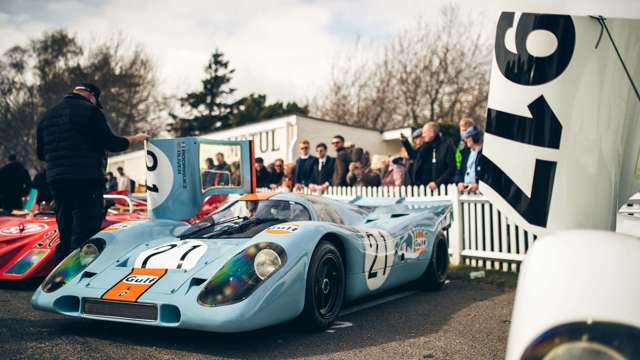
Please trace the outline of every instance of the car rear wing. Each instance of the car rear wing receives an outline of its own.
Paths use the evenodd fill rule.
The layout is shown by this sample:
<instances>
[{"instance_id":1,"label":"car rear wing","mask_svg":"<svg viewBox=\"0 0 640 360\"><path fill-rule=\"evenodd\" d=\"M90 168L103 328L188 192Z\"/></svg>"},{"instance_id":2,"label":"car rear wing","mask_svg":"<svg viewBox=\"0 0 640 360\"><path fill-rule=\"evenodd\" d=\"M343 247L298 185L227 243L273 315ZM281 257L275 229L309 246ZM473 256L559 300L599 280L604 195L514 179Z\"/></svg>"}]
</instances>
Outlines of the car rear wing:
<instances>
[{"instance_id":1,"label":"car rear wing","mask_svg":"<svg viewBox=\"0 0 640 360\"><path fill-rule=\"evenodd\" d=\"M428 200L417 197L374 197L352 196L326 196L329 198L338 201L342 201L357 206L371 209L371 213L366 220L367 222L379 220L383 218L396 218L415 213L427 211L433 215L433 227L445 230L451 226L453 220L452 201L443 197L435 197Z\"/></svg>"}]
</instances>

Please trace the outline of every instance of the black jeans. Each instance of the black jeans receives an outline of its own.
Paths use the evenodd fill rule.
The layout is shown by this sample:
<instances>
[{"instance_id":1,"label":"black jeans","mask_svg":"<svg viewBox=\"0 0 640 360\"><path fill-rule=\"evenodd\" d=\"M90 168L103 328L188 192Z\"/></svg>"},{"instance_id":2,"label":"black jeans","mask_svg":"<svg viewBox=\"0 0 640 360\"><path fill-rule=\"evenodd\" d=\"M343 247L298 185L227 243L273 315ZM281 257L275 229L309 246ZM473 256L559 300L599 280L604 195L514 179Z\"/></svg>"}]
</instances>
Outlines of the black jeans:
<instances>
[{"instance_id":1,"label":"black jeans","mask_svg":"<svg viewBox=\"0 0 640 360\"><path fill-rule=\"evenodd\" d=\"M56 248L55 258L58 262L64 259L69 253L77 248L92 236L100 230L104 215L103 190L105 185L100 181L69 181L69 182L50 184L51 189L56 205L56 218L60 235L60 241Z\"/></svg>"}]
</instances>

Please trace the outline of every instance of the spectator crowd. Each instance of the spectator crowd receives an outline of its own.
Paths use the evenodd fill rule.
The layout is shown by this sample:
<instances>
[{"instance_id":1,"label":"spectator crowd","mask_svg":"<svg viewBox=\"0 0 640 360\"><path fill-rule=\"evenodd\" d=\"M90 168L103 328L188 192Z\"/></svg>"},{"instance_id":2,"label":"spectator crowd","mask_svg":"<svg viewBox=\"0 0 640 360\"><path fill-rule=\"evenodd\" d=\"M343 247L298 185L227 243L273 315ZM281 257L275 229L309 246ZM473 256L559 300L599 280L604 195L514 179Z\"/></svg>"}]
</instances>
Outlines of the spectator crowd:
<instances>
[{"instance_id":1,"label":"spectator crowd","mask_svg":"<svg viewBox=\"0 0 640 360\"><path fill-rule=\"evenodd\" d=\"M344 136L338 135L333 137L330 144L335 153L335 157L329 156L327 144L321 142L315 145L315 157L309 140L303 139L298 142L299 158L293 163L285 163L283 159L278 159L267 165L262 158L256 158L256 187L282 191L301 191L306 188L313 192L324 192L329 186L388 186L423 185L432 190L443 184L456 184L459 192L478 192L478 181L482 178L483 166L482 146L484 130L470 118L464 118L458 122L461 140L459 144L455 145L453 139L444 137L437 122L428 122L420 129L413 132L411 141L402 134L401 139L403 147L401 153L390 155L374 155L350 142L346 142Z\"/></svg>"},{"instance_id":2,"label":"spectator crowd","mask_svg":"<svg viewBox=\"0 0 640 360\"><path fill-rule=\"evenodd\" d=\"M281 191L301 191L308 187L309 191L323 193L329 186L388 186L423 185L432 190L443 184L456 184L459 192L478 192L478 181L482 178L484 159L482 155L483 129L470 118L463 118L459 123L461 142L457 146L452 139L444 136L436 122L429 122L412 133L411 140L401 134L402 152L391 155L374 155L350 142L346 142L343 136L335 135L330 143L336 157L329 156L327 144L320 142L312 149L310 142L304 138L298 142L299 158L293 163L285 163L283 159L276 159L272 164L266 164L259 156L255 161L257 187ZM10 155L8 163L0 168L0 208L11 211L22 208L22 198L28 195L32 187L38 190L37 202L51 202L52 196L46 181L46 170L43 166L33 179L14 155ZM238 170L239 164L226 162L222 153L217 153L215 160L207 158L207 170L203 177L203 185L209 186L228 185L239 185L241 181ZM122 167L117 167L117 174L106 172L104 193L133 193L136 183L127 176Z\"/></svg>"}]
</instances>

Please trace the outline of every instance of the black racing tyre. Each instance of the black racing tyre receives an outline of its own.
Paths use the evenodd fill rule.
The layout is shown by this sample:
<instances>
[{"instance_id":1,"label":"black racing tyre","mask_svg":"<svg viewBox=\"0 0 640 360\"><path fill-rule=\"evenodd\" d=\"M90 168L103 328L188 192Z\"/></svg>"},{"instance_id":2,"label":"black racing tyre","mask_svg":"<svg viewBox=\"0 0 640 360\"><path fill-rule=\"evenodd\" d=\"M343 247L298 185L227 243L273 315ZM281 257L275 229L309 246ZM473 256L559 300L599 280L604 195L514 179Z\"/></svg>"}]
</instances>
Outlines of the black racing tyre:
<instances>
[{"instance_id":1,"label":"black racing tyre","mask_svg":"<svg viewBox=\"0 0 640 360\"><path fill-rule=\"evenodd\" d=\"M321 331L327 329L330 325L337 317L341 309L343 303L345 291L345 272L342 258L339 252L334 245L326 241L321 241L313 252L310 263L307 276L304 309L300 317L300 324L304 329L312 331Z\"/></svg>"},{"instance_id":2,"label":"black racing tyre","mask_svg":"<svg viewBox=\"0 0 640 360\"><path fill-rule=\"evenodd\" d=\"M418 281L418 287L423 290L432 291L439 290L445 283L447 278L449 262L448 245L443 233L437 233L434 247L428 267Z\"/></svg>"}]
</instances>

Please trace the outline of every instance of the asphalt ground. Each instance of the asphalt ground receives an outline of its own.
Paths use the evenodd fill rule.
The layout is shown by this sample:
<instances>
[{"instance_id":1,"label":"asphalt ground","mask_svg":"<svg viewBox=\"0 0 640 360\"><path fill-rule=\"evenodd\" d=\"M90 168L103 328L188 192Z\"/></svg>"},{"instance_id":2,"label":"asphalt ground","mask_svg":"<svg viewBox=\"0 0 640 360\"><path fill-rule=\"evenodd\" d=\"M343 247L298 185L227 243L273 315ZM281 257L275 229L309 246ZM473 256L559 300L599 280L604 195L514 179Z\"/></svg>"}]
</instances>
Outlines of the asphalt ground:
<instances>
[{"instance_id":1,"label":"asphalt ground","mask_svg":"<svg viewBox=\"0 0 640 360\"><path fill-rule=\"evenodd\" d=\"M361 303L351 305L341 313L340 317L331 329L318 333L302 332L295 324L288 323L253 332L234 334L222 334L71 318L33 310L30 304L31 295L37 284L20 285L0 283L0 359L176 359L236 359L287 359L291 358L368 360L377 359L498 359L504 358L514 295L514 290L504 290L492 285L462 280L452 280L440 291L430 293L401 289Z\"/></svg>"}]
</instances>

